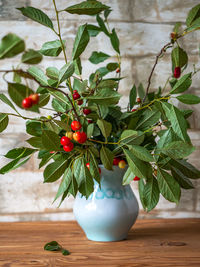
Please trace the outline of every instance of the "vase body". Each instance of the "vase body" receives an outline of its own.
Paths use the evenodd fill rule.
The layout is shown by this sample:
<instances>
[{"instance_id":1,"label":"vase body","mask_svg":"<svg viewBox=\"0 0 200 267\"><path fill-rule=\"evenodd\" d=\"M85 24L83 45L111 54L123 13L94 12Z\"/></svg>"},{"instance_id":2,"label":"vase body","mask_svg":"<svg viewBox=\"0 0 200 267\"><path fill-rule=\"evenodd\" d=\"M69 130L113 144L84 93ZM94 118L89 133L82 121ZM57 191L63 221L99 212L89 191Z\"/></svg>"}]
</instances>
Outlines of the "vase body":
<instances>
[{"instance_id":1,"label":"vase body","mask_svg":"<svg viewBox=\"0 0 200 267\"><path fill-rule=\"evenodd\" d=\"M89 240L106 242L111 241L117 241L122 240L126 238L130 229L135 222L137 218L139 209L137 200L130 186L130 185L123 186L122 183L123 176L126 170L127 169L121 169L117 166L113 166L113 171L108 171L101 165L101 187L100 189L99 184L95 182L94 191L88 199L78 194L75 200L74 207L74 214L77 221L81 227L84 231L86 235Z\"/></svg>"}]
</instances>

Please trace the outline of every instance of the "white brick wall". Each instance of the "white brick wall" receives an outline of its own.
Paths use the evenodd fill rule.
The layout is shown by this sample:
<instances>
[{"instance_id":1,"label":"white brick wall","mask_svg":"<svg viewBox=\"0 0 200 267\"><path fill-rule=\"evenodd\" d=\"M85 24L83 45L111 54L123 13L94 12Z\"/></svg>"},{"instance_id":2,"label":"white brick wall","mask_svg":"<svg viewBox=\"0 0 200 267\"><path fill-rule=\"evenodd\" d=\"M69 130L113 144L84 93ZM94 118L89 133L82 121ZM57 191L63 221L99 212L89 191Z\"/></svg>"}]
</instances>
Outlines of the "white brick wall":
<instances>
[{"instance_id":1,"label":"white brick wall","mask_svg":"<svg viewBox=\"0 0 200 267\"><path fill-rule=\"evenodd\" d=\"M128 93L133 83L139 84L139 82L146 84L148 75L150 71L156 55L164 44L169 41L169 34L173 27L174 22L179 21L184 22L188 10L200 2L196 0L133 0L103 0L104 3L111 6L113 10L110 25L116 27L121 43L123 76L127 76L127 79L121 82L120 91L123 96L121 104L126 106ZM72 213L73 199L69 199L64 202L60 209L57 209L57 204L51 204L59 184L43 184L42 172L37 170L38 162L37 158L32 158L29 162L17 170L0 177L0 221L37 220L69 220L74 218ZM55 40L56 36L48 29L23 17L15 8L27 5L31 5L43 9L54 21L55 19L51 1L33 0L21 0L17 1L11 0L0 0L0 39L9 32L13 32L25 39L28 48L40 49L45 41ZM196 189L182 193L183 196L178 206L161 198L158 207L148 215L141 211L140 216L149 218L156 217L200 217L200 210L199 183L195 181ZM16 118L11 118L11 123L5 132L0 135L0 155L4 154L11 148L20 146L27 137L24 133L25 127L24 122ZM61 13L61 22L63 38L67 40L67 52L72 49L73 42L78 24L87 22L88 17L72 15L65 13ZM94 68L87 60L93 50L103 51L114 56L109 40L100 33L97 40L93 39L83 55L83 76L87 77ZM195 109L194 116L190 119L191 125L190 135L194 144L197 148L189 160L200 169L200 104L190 108ZM164 84L170 73L170 56L168 53L158 64L152 83L152 89ZM191 63L188 68L199 61L198 53L200 37L200 32L186 36L182 43L189 54ZM58 59L48 58L40 65L45 68L50 65L60 68L64 64L62 56ZM5 69L18 65L17 58L1 61L0 68ZM77 2L73 0L59 0L57 4L59 10ZM191 90L199 95L199 74L193 82ZM0 91L6 91L6 85L2 80L0 75ZM131 184L138 199L137 183ZM0 103L0 112L8 111L7 107ZM1 167L7 161L1 156ZM92 16L89 21L94 22Z\"/></svg>"}]
</instances>

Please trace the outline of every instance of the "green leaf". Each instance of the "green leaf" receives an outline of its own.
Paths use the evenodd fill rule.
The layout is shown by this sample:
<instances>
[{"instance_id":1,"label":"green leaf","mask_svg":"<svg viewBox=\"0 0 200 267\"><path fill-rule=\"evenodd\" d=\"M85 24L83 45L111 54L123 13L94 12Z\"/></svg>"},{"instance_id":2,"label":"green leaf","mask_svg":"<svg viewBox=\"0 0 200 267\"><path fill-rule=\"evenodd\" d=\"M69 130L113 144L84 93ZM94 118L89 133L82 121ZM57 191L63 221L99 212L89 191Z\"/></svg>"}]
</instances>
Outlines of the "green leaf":
<instances>
[{"instance_id":1,"label":"green leaf","mask_svg":"<svg viewBox=\"0 0 200 267\"><path fill-rule=\"evenodd\" d=\"M87 130L87 137L90 138L91 138L92 135L93 137L94 127L95 126L94 123L92 123L88 125Z\"/></svg>"},{"instance_id":2,"label":"green leaf","mask_svg":"<svg viewBox=\"0 0 200 267\"><path fill-rule=\"evenodd\" d=\"M100 152L100 158L102 163L106 169L111 170L112 170L113 165L113 161L114 155L107 147L102 146Z\"/></svg>"},{"instance_id":3,"label":"green leaf","mask_svg":"<svg viewBox=\"0 0 200 267\"><path fill-rule=\"evenodd\" d=\"M80 56L85 49L88 43L90 38L87 29L87 24L85 24L80 26L79 27L76 36L73 48L72 56L73 60L74 60Z\"/></svg>"},{"instance_id":4,"label":"green leaf","mask_svg":"<svg viewBox=\"0 0 200 267\"><path fill-rule=\"evenodd\" d=\"M95 95L91 96L88 96L87 99L94 103L101 105L108 105L108 106L117 104L118 103L121 96L119 93L114 90L106 88L101 89L103 90L98 91Z\"/></svg>"},{"instance_id":5,"label":"green leaf","mask_svg":"<svg viewBox=\"0 0 200 267\"><path fill-rule=\"evenodd\" d=\"M112 63L108 63L106 67L110 72L115 71L119 66L119 64L115 62L110 62Z\"/></svg>"},{"instance_id":6,"label":"green leaf","mask_svg":"<svg viewBox=\"0 0 200 267\"><path fill-rule=\"evenodd\" d=\"M52 241L50 242L46 244L45 243L44 250L51 251L59 251L63 248L55 241Z\"/></svg>"},{"instance_id":7,"label":"green leaf","mask_svg":"<svg viewBox=\"0 0 200 267\"><path fill-rule=\"evenodd\" d=\"M130 111L136 103L137 91L136 86L134 85L131 90L129 96L129 103Z\"/></svg>"},{"instance_id":8,"label":"green leaf","mask_svg":"<svg viewBox=\"0 0 200 267\"><path fill-rule=\"evenodd\" d=\"M27 64L37 64L41 62L43 57L42 56L39 52L32 49L30 49L27 51L22 55L21 62Z\"/></svg>"},{"instance_id":9,"label":"green leaf","mask_svg":"<svg viewBox=\"0 0 200 267\"><path fill-rule=\"evenodd\" d=\"M129 182L132 182L135 176L132 171L130 167L129 167L123 177L123 185L127 185L131 183Z\"/></svg>"},{"instance_id":10,"label":"green leaf","mask_svg":"<svg viewBox=\"0 0 200 267\"><path fill-rule=\"evenodd\" d=\"M16 83L8 83L8 91L9 95L12 100L18 107L23 108L22 105L22 103L23 99L34 93L33 90L32 90L26 86L22 84ZM38 107L35 105L28 109L30 110L28 111L39 112Z\"/></svg>"},{"instance_id":11,"label":"green leaf","mask_svg":"<svg viewBox=\"0 0 200 267\"><path fill-rule=\"evenodd\" d=\"M147 208L147 210L148 212L155 208L159 200L159 197L160 193L157 180L152 176L151 178L147 179L147 181L144 187L144 199L145 205Z\"/></svg>"},{"instance_id":12,"label":"green leaf","mask_svg":"<svg viewBox=\"0 0 200 267\"><path fill-rule=\"evenodd\" d=\"M65 103L64 103L57 99L53 99L52 102L52 107L56 110L54 111L61 112L66 112L69 106Z\"/></svg>"},{"instance_id":13,"label":"green leaf","mask_svg":"<svg viewBox=\"0 0 200 267\"><path fill-rule=\"evenodd\" d=\"M197 5L190 10L187 17L186 22L187 27L191 26L196 19L200 17L200 4Z\"/></svg>"},{"instance_id":14,"label":"green leaf","mask_svg":"<svg viewBox=\"0 0 200 267\"><path fill-rule=\"evenodd\" d=\"M92 149L89 149L89 153L90 157L89 156L90 168L90 172L93 178L99 183L100 183L100 178L99 167L98 162Z\"/></svg>"},{"instance_id":15,"label":"green leaf","mask_svg":"<svg viewBox=\"0 0 200 267\"><path fill-rule=\"evenodd\" d=\"M157 176L158 184L160 191L164 198L168 200L169 201L174 202L178 204L179 200L180 200L181 192L180 187L176 180L167 172L158 167L157 172L158 170Z\"/></svg>"},{"instance_id":16,"label":"green leaf","mask_svg":"<svg viewBox=\"0 0 200 267\"><path fill-rule=\"evenodd\" d=\"M47 78L44 73L41 69L35 66L33 66L28 69L28 73L29 73L39 82L43 85L47 85L48 87L48 83Z\"/></svg>"},{"instance_id":17,"label":"green leaf","mask_svg":"<svg viewBox=\"0 0 200 267\"><path fill-rule=\"evenodd\" d=\"M101 30L98 26L90 24L87 24L87 29L90 37L96 37L101 31Z\"/></svg>"},{"instance_id":18,"label":"green leaf","mask_svg":"<svg viewBox=\"0 0 200 267\"><path fill-rule=\"evenodd\" d=\"M97 87L99 89L107 88L112 89L114 89L117 85L116 81L109 79L104 80L100 81L100 82Z\"/></svg>"},{"instance_id":19,"label":"green leaf","mask_svg":"<svg viewBox=\"0 0 200 267\"><path fill-rule=\"evenodd\" d=\"M173 167L171 167L171 170L173 178L177 179L176 180L183 189L193 189L194 187L191 181L181 172L177 169Z\"/></svg>"},{"instance_id":20,"label":"green leaf","mask_svg":"<svg viewBox=\"0 0 200 267\"><path fill-rule=\"evenodd\" d=\"M149 162L153 162L154 160L153 156L151 154L145 147L136 145L133 145L129 146L130 151L138 158L144 161Z\"/></svg>"},{"instance_id":21,"label":"green leaf","mask_svg":"<svg viewBox=\"0 0 200 267\"><path fill-rule=\"evenodd\" d=\"M116 33L115 29L112 29L112 34L111 32L110 37L111 43L115 51L119 54L120 54L119 45L120 44L119 41L118 37Z\"/></svg>"},{"instance_id":22,"label":"green leaf","mask_svg":"<svg viewBox=\"0 0 200 267\"><path fill-rule=\"evenodd\" d=\"M52 41L46 42L43 44L41 50L40 48L40 53L46 56L55 57L56 57L61 53L62 49L62 45L60 41L61 40L54 40L56 41ZM65 46L65 41L62 41L64 46Z\"/></svg>"},{"instance_id":23,"label":"green leaf","mask_svg":"<svg viewBox=\"0 0 200 267\"><path fill-rule=\"evenodd\" d=\"M63 159L63 160L56 161L48 165L45 169L43 174L44 176L44 183L51 183L59 179L63 174L68 166L68 161L67 159Z\"/></svg>"},{"instance_id":24,"label":"green leaf","mask_svg":"<svg viewBox=\"0 0 200 267\"><path fill-rule=\"evenodd\" d=\"M196 149L190 144L186 143L182 141L175 141L170 143L169 143L165 145L161 150L160 148L160 152L163 153L172 158L176 158L179 159L187 157ZM159 149L156 150L159 151Z\"/></svg>"},{"instance_id":25,"label":"green leaf","mask_svg":"<svg viewBox=\"0 0 200 267\"><path fill-rule=\"evenodd\" d=\"M132 152L126 149L123 149L124 152L129 166L134 174L134 175L139 177L140 178L146 178L150 177L151 172L152 174L152 169L150 164L141 160L136 157L135 156Z\"/></svg>"},{"instance_id":26,"label":"green leaf","mask_svg":"<svg viewBox=\"0 0 200 267\"><path fill-rule=\"evenodd\" d=\"M67 97L62 93L61 92L49 90L50 94L53 95L58 101L57 100L57 104L59 100L60 105L62 103L63 103L67 105L67 107L71 106L69 101ZM64 112L68 109L66 108ZM52 105L53 107L53 102ZM64 104L63 107L64 109Z\"/></svg>"},{"instance_id":27,"label":"green leaf","mask_svg":"<svg viewBox=\"0 0 200 267\"><path fill-rule=\"evenodd\" d=\"M180 110L175 107L172 104L168 110L166 103L162 103L162 105L166 113L167 118L170 120L171 124L172 127L175 133L176 134L183 140L186 142L190 143L190 139L187 133L187 123L183 115Z\"/></svg>"},{"instance_id":28,"label":"green leaf","mask_svg":"<svg viewBox=\"0 0 200 267\"><path fill-rule=\"evenodd\" d=\"M181 29L182 23L180 22L176 22L173 29L173 32L178 33L179 33L180 27Z\"/></svg>"},{"instance_id":29,"label":"green leaf","mask_svg":"<svg viewBox=\"0 0 200 267\"><path fill-rule=\"evenodd\" d=\"M39 9L29 6L28 7L16 8L21 11L23 15L43 25L52 29L54 28L53 25L52 21L50 19L44 12Z\"/></svg>"},{"instance_id":30,"label":"green leaf","mask_svg":"<svg viewBox=\"0 0 200 267\"><path fill-rule=\"evenodd\" d=\"M27 142L32 146L38 148L45 148L43 146L41 137L33 137L25 141Z\"/></svg>"},{"instance_id":31,"label":"green leaf","mask_svg":"<svg viewBox=\"0 0 200 267\"><path fill-rule=\"evenodd\" d=\"M186 65L188 61L188 57L186 52L181 48L179 46L175 47L172 51L171 55L172 59L172 62L175 67L182 67Z\"/></svg>"},{"instance_id":32,"label":"green leaf","mask_svg":"<svg viewBox=\"0 0 200 267\"><path fill-rule=\"evenodd\" d=\"M2 132L6 129L8 125L9 119L7 114L0 113L0 132Z\"/></svg>"},{"instance_id":33,"label":"green leaf","mask_svg":"<svg viewBox=\"0 0 200 267\"><path fill-rule=\"evenodd\" d=\"M39 165L39 170L41 168L49 162L56 154L57 153L50 153L52 154L49 153L43 157Z\"/></svg>"},{"instance_id":34,"label":"green leaf","mask_svg":"<svg viewBox=\"0 0 200 267\"><path fill-rule=\"evenodd\" d=\"M57 192L56 196L54 200L55 202L65 191L69 190L69 187L71 183L73 175L70 167L68 167L65 171L61 182Z\"/></svg>"},{"instance_id":35,"label":"green leaf","mask_svg":"<svg viewBox=\"0 0 200 267\"><path fill-rule=\"evenodd\" d=\"M171 166L175 167L176 168L180 171L187 177L191 179L196 179L200 178L200 171L197 169L192 165L191 164L184 160L172 159L170 162Z\"/></svg>"},{"instance_id":36,"label":"green leaf","mask_svg":"<svg viewBox=\"0 0 200 267\"><path fill-rule=\"evenodd\" d=\"M94 184L93 179L87 167L86 168L86 163L84 158L83 157L79 157L74 163L74 165L73 169L74 175L79 186L79 190L81 194L82 194L88 198L93 191L94 189Z\"/></svg>"},{"instance_id":37,"label":"green leaf","mask_svg":"<svg viewBox=\"0 0 200 267\"><path fill-rule=\"evenodd\" d=\"M42 133L42 143L45 149L46 149L50 151L59 151L60 149L60 139L59 137L55 132L47 130L44 130Z\"/></svg>"},{"instance_id":38,"label":"green leaf","mask_svg":"<svg viewBox=\"0 0 200 267\"><path fill-rule=\"evenodd\" d=\"M8 105L19 114L19 113L16 109L12 103L4 94L0 94L0 98L4 103Z\"/></svg>"},{"instance_id":39,"label":"green leaf","mask_svg":"<svg viewBox=\"0 0 200 267\"><path fill-rule=\"evenodd\" d=\"M70 255L70 252L68 250L64 249L62 249L62 255L67 256L65 255Z\"/></svg>"},{"instance_id":40,"label":"green leaf","mask_svg":"<svg viewBox=\"0 0 200 267\"><path fill-rule=\"evenodd\" d=\"M144 111L140 120L138 121L136 129L143 130L145 130L157 123L159 121L161 113L157 110L150 110L148 109Z\"/></svg>"},{"instance_id":41,"label":"green leaf","mask_svg":"<svg viewBox=\"0 0 200 267\"><path fill-rule=\"evenodd\" d=\"M71 129L70 124L69 126L66 122L57 120L54 119L54 122L62 129L66 130L67 131L71 131Z\"/></svg>"},{"instance_id":42,"label":"green leaf","mask_svg":"<svg viewBox=\"0 0 200 267\"><path fill-rule=\"evenodd\" d=\"M24 42L21 38L14 34L8 33L10 34L8 34L2 38L0 46L0 59L9 58L13 57L24 51L25 47L25 43Z\"/></svg>"},{"instance_id":43,"label":"green leaf","mask_svg":"<svg viewBox=\"0 0 200 267\"><path fill-rule=\"evenodd\" d=\"M184 95L180 95L176 97L178 100L185 104L199 104L200 102L200 97L196 96L197 95L187 94L182 94Z\"/></svg>"},{"instance_id":44,"label":"green leaf","mask_svg":"<svg viewBox=\"0 0 200 267\"><path fill-rule=\"evenodd\" d=\"M40 95L39 104L38 102L38 107L43 107L47 105L50 99L50 94L48 93L46 94L44 94Z\"/></svg>"},{"instance_id":45,"label":"green leaf","mask_svg":"<svg viewBox=\"0 0 200 267\"><path fill-rule=\"evenodd\" d=\"M50 78L57 81L59 78L59 70L55 67L48 67L46 70L46 75Z\"/></svg>"},{"instance_id":46,"label":"green leaf","mask_svg":"<svg viewBox=\"0 0 200 267\"><path fill-rule=\"evenodd\" d=\"M138 183L139 194L141 203L142 203L143 209L146 210L146 208L144 200L145 200L144 197L144 187L145 185L143 179L140 179Z\"/></svg>"},{"instance_id":47,"label":"green leaf","mask_svg":"<svg viewBox=\"0 0 200 267\"><path fill-rule=\"evenodd\" d=\"M101 30L102 31L109 37L110 37L110 33L108 31L102 18L98 15L97 14L96 19Z\"/></svg>"},{"instance_id":48,"label":"green leaf","mask_svg":"<svg viewBox=\"0 0 200 267\"><path fill-rule=\"evenodd\" d=\"M43 126L42 128L42 122L29 120L29 121L26 122L26 132L31 135L35 136L39 136L38 137L42 135Z\"/></svg>"},{"instance_id":49,"label":"green leaf","mask_svg":"<svg viewBox=\"0 0 200 267\"><path fill-rule=\"evenodd\" d=\"M16 148L9 151L8 151L6 155L3 156L10 159L20 159L28 156L32 154L38 150L34 149L33 149L25 147L19 147L21 148Z\"/></svg>"},{"instance_id":50,"label":"green leaf","mask_svg":"<svg viewBox=\"0 0 200 267\"><path fill-rule=\"evenodd\" d=\"M77 194L78 190L78 185L74 176L72 176L72 178L69 188L69 193L75 198Z\"/></svg>"},{"instance_id":51,"label":"green leaf","mask_svg":"<svg viewBox=\"0 0 200 267\"><path fill-rule=\"evenodd\" d=\"M30 156L26 158L21 161L20 162L20 158L15 159L6 165L1 168L0 170L0 174L4 174L11 171L16 169L18 168L27 162L30 158Z\"/></svg>"},{"instance_id":52,"label":"green leaf","mask_svg":"<svg viewBox=\"0 0 200 267\"><path fill-rule=\"evenodd\" d=\"M105 5L98 1L92 0L88 1L84 1L80 3L69 7L65 9L65 11L72 14L87 15L94 15L98 14L103 11L107 9L109 9L109 7Z\"/></svg>"},{"instance_id":53,"label":"green leaf","mask_svg":"<svg viewBox=\"0 0 200 267\"><path fill-rule=\"evenodd\" d=\"M64 65L61 69L59 73L59 83L61 83L66 80L70 77L71 77L74 72L75 68L74 70L74 64L73 61L70 65L70 63Z\"/></svg>"},{"instance_id":54,"label":"green leaf","mask_svg":"<svg viewBox=\"0 0 200 267\"><path fill-rule=\"evenodd\" d=\"M98 119L97 122L98 127L99 127L104 137L107 139L107 138L110 134L112 130L112 124L102 119Z\"/></svg>"},{"instance_id":55,"label":"green leaf","mask_svg":"<svg viewBox=\"0 0 200 267\"><path fill-rule=\"evenodd\" d=\"M138 94L141 99L143 99L145 95L145 90L142 83L140 83L138 87Z\"/></svg>"},{"instance_id":56,"label":"green leaf","mask_svg":"<svg viewBox=\"0 0 200 267\"><path fill-rule=\"evenodd\" d=\"M124 130L121 135L120 139L120 143L122 144L133 145L140 145L144 140L144 133L139 131L129 130Z\"/></svg>"},{"instance_id":57,"label":"green leaf","mask_svg":"<svg viewBox=\"0 0 200 267\"><path fill-rule=\"evenodd\" d=\"M189 74L186 74L177 81L170 92L172 94L176 94L181 93L187 90L191 85L192 84L191 73L187 73Z\"/></svg>"},{"instance_id":58,"label":"green leaf","mask_svg":"<svg viewBox=\"0 0 200 267\"><path fill-rule=\"evenodd\" d=\"M100 52L94 51L90 57L89 60L91 63L96 64L100 63L104 61L110 57L110 56L102 52Z\"/></svg>"}]
</instances>

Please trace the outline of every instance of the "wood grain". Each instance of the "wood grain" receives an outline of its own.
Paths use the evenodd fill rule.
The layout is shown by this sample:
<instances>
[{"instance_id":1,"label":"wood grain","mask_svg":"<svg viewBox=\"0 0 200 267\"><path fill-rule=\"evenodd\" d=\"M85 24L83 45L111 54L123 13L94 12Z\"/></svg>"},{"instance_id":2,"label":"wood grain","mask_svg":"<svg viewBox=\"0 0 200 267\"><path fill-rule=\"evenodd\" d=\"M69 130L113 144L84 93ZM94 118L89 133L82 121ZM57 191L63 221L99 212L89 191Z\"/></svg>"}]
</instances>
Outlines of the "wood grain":
<instances>
[{"instance_id":1,"label":"wood grain","mask_svg":"<svg viewBox=\"0 0 200 267\"><path fill-rule=\"evenodd\" d=\"M8 267L33 266L41 267L46 266L50 267L65 266L99 266L112 267L141 266L145 267L178 266L185 267L200 266L200 219L157 219L155 220L138 220L130 232L127 240L118 242L106 243L88 241L80 228L76 222L30 222L8 223L0 223L0 266ZM60 253L44 251L43 248L44 244L53 240L55 240L72 253L68 256L62 256Z\"/></svg>"}]
</instances>

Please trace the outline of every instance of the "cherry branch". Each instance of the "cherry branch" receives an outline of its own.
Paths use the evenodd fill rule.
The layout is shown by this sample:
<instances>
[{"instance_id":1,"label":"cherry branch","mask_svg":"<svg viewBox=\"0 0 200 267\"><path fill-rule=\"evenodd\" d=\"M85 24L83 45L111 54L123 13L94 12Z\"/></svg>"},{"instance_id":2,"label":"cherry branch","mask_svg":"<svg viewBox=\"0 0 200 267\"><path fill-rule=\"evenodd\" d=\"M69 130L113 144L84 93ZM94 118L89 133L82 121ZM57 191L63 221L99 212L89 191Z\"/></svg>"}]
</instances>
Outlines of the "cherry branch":
<instances>
[{"instance_id":1,"label":"cherry branch","mask_svg":"<svg viewBox=\"0 0 200 267\"><path fill-rule=\"evenodd\" d=\"M147 86L145 95L142 101L143 104L148 94L150 88L151 82L152 77L156 66L161 55L162 57L163 53L165 53L167 48L172 45L172 42L167 43L164 47L163 45L163 47L160 51L158 55L157 54L156 59L151 71L148 79L148 84Z\"/></svg>"},{"instance_id":2,"label":"cherry branch","mask_svg":"<svg viewBox=\"0 0 200 267\"><path fill-rule=\"evenodd\" d=\"M67 93L58 88L47 85L44 85L39 82L36 78L29 73L25 71L24 71L21 69L15 70L17 69L12 69L14 70L0 70L0 74L2 72L6 74L7 73L14 72L20 74L18 75L22 74L25 75L29 78L33 80L39 84L39 86L44 87L42 88L52 89L56 91L60 92L65 95L68 99L71 105L75 115L78 121L79 121L79 116L73 104L71 99Z\"/></svg>"}]
</instances>

